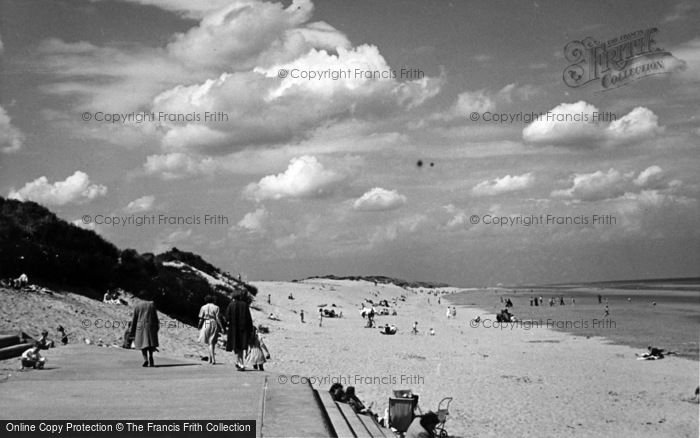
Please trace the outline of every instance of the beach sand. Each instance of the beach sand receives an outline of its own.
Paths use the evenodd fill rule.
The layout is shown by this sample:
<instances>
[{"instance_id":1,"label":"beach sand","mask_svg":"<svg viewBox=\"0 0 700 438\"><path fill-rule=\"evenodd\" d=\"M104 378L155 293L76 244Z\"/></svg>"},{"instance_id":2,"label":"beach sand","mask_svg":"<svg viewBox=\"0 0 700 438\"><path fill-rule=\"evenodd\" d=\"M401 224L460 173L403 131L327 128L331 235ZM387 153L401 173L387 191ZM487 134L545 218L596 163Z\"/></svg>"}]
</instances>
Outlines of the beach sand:
<instances>
[{"instance_id":1,"label":"beach sand","mask_svg":"<svg viewBox=\"0 0 700 438\"><path fill-rule=\"evenodd\" d=\"M635 355L639 349L543 328L526 329L518 325L495 328L485 321L494 317L491 309L458 306L456 319L446 319L445 312L450 295L442 295L440 306L436 297L419 291L361 281L315 280L294 283L282 282L254 282L259 289L253 313L254 320L271 328L265 339L273 358L265 367L293 385L302 375L310 378L315 387L324 391L335 381L356 387L357 395L367 404L373 401L375 412L383 413L393 389L411 389L420 396L420 408L434 411L442 397L454 397L446 427L451 436L620 436L691 437L698 436L698 404L689 401L699 381L698 361L673 356L659 361L637 361ZM7 331L19 328L33 335L46 326L55 339L55 325L62 324L72 336L71 343L85 337L118 343L123 331L82 325L82 320L130 320L132 299L129 306L108 305L72 294L2 291L1 330ZM173 323L160 331L161 354L177 358L205 354L204 346L196 343L197 329ZM404 294L407 298L396 305L398 316L378 316L376 322L394 324L400 329L396 336L381 335L377 329L368 329L358 311L364 298L391 300ZM319 328L318 306L324 304L343 313L343 318L325 318ZM16 371L16 359L0 362L0 367L6 375ZM218 352L218 360L234 372L231 353ZM470 326L470 320L479 315L484 321L476 327ZM418 321L420 334L410 334L412 322ZM279 315L280 321L266 319L270 311ZM134 352L135 367L140 364L140 353ZM306 322L302 324L298 312L303 308ZM426 334L432 326L436 336ZM51 351L44 353L50 360Z\"/></svg>"}]
</instances>

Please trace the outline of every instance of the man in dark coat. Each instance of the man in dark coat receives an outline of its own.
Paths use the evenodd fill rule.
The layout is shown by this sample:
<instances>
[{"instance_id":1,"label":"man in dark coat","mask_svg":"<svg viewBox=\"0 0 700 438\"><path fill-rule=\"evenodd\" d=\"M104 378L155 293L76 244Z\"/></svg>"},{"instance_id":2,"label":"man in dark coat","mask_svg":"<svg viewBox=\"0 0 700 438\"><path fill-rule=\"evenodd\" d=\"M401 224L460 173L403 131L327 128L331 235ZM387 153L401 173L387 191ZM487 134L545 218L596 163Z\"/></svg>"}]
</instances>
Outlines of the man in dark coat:
<instances>
[{"instance_id":1,"label":"man in dark coat","mask_svg":"<svg viewBox=\"0 0 700 438\"><path fill-rule=\"evenodd\" d=\"M246 292L241 292L234 295L223 316L226 327L227 336L226 351L233 351L236 355L236 366L238 370L244 370L244 354L251 342L254 328L248 302L246 299Z\"/></svg>"},{"instance_id":2,"label":"man in dark coat","mask_svg":"<svg viewBox=\"0 0 700 438\"><path fill-rule=\"evenodd\" d=\"M159 345L158 338L159 322L155 306L152 301L145 301L136 305L134 309L134 314L132 319L130 336L134 338L134 345L136 349L140 349L144 358L143 367L154 367L153 353Z\"/></svg>"}]
</instances>

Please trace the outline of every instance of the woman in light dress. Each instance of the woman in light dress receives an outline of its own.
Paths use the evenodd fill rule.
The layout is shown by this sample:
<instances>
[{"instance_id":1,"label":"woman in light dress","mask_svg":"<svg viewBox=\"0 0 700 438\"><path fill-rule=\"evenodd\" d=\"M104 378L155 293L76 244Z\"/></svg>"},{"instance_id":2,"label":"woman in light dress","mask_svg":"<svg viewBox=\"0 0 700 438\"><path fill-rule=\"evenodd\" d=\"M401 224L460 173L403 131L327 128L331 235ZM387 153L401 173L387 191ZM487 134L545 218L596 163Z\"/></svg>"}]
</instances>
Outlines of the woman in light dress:
<instances>
[{"instance_id":1,"label":"woman in light dress","mask_svg":"<svg viewBox=\"0 0 700 438\"><path fill-rule=\"evenodd\" d=\"M220 318L220 308L215 304L216 298L212 295L207 295L205 299L206 304L201 307L199 313L199 327L200 329L198 341L207 344L209 352L209 364L213 365L216 363L215 356L215 346L220 332L224 330Z\"/></svg>"}]
</instances>

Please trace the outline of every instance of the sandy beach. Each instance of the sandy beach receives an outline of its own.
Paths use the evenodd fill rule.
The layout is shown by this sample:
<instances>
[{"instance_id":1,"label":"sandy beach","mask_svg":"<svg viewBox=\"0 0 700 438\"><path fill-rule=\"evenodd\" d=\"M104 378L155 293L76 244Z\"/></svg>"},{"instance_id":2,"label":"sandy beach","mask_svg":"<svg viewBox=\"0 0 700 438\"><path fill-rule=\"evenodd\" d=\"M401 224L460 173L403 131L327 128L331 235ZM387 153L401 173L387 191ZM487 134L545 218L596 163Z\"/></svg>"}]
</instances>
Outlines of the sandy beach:
<instances>
[{"instance_id":1,"label":"sandy beach","mask_svg":"<svg viewBox=\"0 0 700 438\"><path fill-rule=\"evenodd\" d=\"M393 389L411 389L419 395L422 411L435 410L442 397L454 397L446 427L451 436L560 436L571 433L580 436L652 436L683 437L698 436L698 404L688 401L698 383L698 362L673 356L659 361L638 361L634 355L641 350L621 345L611 345L601 338L577 336L544 328L517 326L496 327L486 321L493 318L492 311L459 305L456 319L446 319L445 312L453 289L442 289L441 304L436 296L420 291L361 281L309 280L302 282L256 282L259 292L252 311L255 322L270 327L266 341L272 357L265 370L276 373L289 384L298 383L304 375L319 389L326 389L335 381L354 386L365 404L374 403L374 412L383 413ZM129 306L107 305L75 294L3 291L2 331L21 329L32 335L47 327L54 336L56 324L65 326L73 342L83 342L83 338L119 345L123 329L107 328L129 320L135 299L128 296ZM197 330L162 316L160 355L195 360L206 351L196 341ZM358 311L364 299L392 299L406 296L396 305L397 316L377 316L378 325L394 324L400 329L396 336L381 335L377 329L368 329ZM323 305L343 312L343 318L324 318L319 328L318 307ZM5 360L0 366L9 379L16 370L16 360ZM233 368L231 353L218 352L221 365ZM411 325L418 320L419 335L411 335ZM279 322L266 318L271 312L279 316ZM477 315L482 318L482 324L469 323ZM304 309L306 323L301 323L299 311ZM140 364L140 355L134 351L134 364ZM428 334L429 328L435 329L435 337Z\"/></svg>"}]
</instances>

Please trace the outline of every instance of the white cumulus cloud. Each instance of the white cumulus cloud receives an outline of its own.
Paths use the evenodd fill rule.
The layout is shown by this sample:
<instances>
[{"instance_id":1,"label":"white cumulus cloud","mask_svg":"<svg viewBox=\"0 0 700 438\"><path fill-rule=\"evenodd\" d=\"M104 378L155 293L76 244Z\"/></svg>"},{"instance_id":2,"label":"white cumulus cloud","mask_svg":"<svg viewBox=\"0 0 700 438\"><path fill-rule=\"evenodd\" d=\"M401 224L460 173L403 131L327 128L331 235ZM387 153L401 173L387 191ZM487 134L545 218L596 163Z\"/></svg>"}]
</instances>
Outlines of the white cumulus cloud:
<instances>
[{"instance_id":1,"label":"white cumulus cloud","mask_svg":"<svg viewBox=\"0 0 700 438\"><path fill-rule=\"evenodd\" d=\"M264 229L265 224L269 217L269 213L264 207L256 209L254 212L249 212L238 222L238 226L247 230L251 232L260 232Z\"/></svg>"},{"instance_id":2,"label":"white cumulus cloud","mask_svg":"<svg viewBox=\"0 0 700 438\"><path fill-rule=\"evenodd\" d=\"M97 197L106 195L107 191L107 187L103 185L91 184L88 175L81 171L76 171L75 173L64 180L53 183L49 183L48 179L44 176L38 178L31 182L27 183L20 190L11 189L8 197L22 201L33 201L41 204L50 205L64 205L70 203L85 203L91 201Z\"/></svg>"},{"instance_id":3,"label":"white cumulus cloud","mask_svg":"<svg viewBox=\"0 0 700 438\"><path fill-rule=\"evenodd\" d=\"M344 176L332 170L327 169L313 156L301 156L291 160L285 172L274 175L265 176L257 183L250 183L245 190L246 196L259 202L266 199L270 199L320 197L329 194L339 182L343 180Z\"/></svg>"},{"instance_id":4,"label":"white cumulus cloud","mask_svg":"<svg viewBox=\"0 0 700 438\"><path fill-rule=\"evenodd\" d=\"M531 172L526 174L513 176L507 175L501 178L497 178L480 182L472 189L472 193L477 196L488 196L497 195L510 192L522 190L528 188L534 181L534 177Z\"/></svg>"},{"instance_id":5,"label":"white cumulus cloud","mask_svg":"<svg viewBox=\"0 0 700 438\"><path fill-rule=\"evenodd\" d=\"M658 126L658 117L649 109L642 107L637 107L619 119L614 113L602 112L596 107L584 101L574 103L562 103L546 113L542 113L539 118L523 129L522 134L524 140L529 143L539 145L548 145L572 147L611 147L653 137L663 132L665 128Z\"/></svg>"},{"instance_id":6,"label":"white cumulus cloud","mask_svg":"<svg viewBox=\"0 0 700 438\"><path fill-rule=\"evenodd\" d=\"M406 203L406 197L400 194L395 190L387 190L379 187L375 187L365 193L353 203L354 210L367 211L381 211L395 209Z\"/></svg>"},{"instance_id":7,"label":"white cumulus cloud","mask_svg":"<svg viewBox=\"0 0 700 438\"><path fill-rule=\"evenodd\" d=\"M136 213L148 211L152 209L155 197L151 195L146 195L128 203L124 210L129 213Z\"/></svg>"},{"instance_id":8,"label":"white cumulus cloud","mask_svg":"<svg viewBox=\"0 0 700 438\"><path fill-rule=\"evenodd\" d=\"M0 151L4 153L12 153L18 151L23 145L25 138L24 134L18 129L12 125L11 120L5 109L0 106ZM1 41L0 43L0 50L1 48Z\"/></svg>"},{"instance_id":9,"label":"white cumulus cloud","mask_svg":"<svg viewBox=\"0 0 700 438\"><path fill-rule=\"evenodd\" d=\"M568 189L555 190L550 194L554 197L566 198L578 201L595 201L618 198L624 195L628 197L648 190L664 188L671 189L679 187L682 183L678 181L672 181L667 183L663 182L663 170L658 166L654 165L642 170L635 178L635 172L623 173L613 167L606 172L600 170L589 173L573 174L572 184Z\"/></svg>"}]
</instances>

